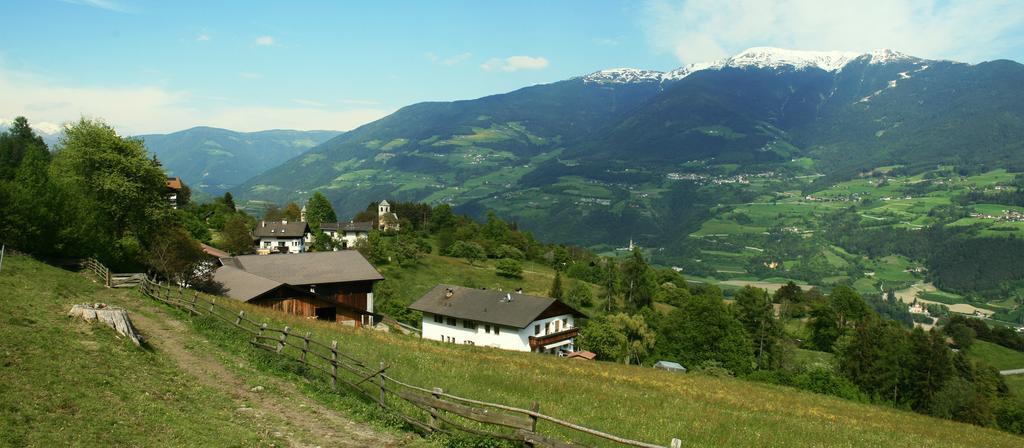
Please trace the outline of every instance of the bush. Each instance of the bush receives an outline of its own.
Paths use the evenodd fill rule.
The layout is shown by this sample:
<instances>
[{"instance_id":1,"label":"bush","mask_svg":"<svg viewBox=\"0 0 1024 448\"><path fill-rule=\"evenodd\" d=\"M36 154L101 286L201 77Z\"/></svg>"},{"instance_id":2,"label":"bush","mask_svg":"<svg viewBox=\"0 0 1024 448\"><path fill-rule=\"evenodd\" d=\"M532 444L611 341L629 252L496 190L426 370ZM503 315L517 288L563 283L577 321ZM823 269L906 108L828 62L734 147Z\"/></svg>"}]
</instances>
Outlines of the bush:
<instances>
[{"instance_id":1,"label":"bush","mask_svg":"<svg viewBox=\"0 0 1024 448\"><path fill-rule=\"evenodd\" d=\"M521 278L522 274L522 267L520 262L516 260L507 258L498 261L496 267L498 275L513 278Z\"/></svg>"}]
</instances>

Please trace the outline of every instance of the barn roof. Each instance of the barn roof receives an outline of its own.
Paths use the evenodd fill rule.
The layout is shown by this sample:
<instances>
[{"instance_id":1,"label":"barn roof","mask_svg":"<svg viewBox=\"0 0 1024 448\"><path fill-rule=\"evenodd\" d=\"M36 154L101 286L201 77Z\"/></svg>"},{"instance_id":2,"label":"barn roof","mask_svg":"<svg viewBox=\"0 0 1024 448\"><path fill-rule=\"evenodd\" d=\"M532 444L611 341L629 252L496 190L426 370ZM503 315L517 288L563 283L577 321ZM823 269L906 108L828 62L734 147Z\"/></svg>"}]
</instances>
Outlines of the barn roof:
<instances>
[{"instance_id":1,"label":"barn roof","mask_svg":"<svg viewBox=\"0 0 1024 448\"><path fill-rule=\"evenodd\" d=\"M408 307L418 311L487 323L502 325L518 328L524 328L550 309L561 314L571 314L582 317L582 313L556 299L516 293L510 293L493 290L486 290L441 284L429 291ZM446 297L447 289L452 289L452 297Z\"/></svg>"},{"instance_id":2,"label":"barn roof","mask_svg":"<svg viewBox=\"0 0 1024 448\"><path fill-rule=\"evenodd\" d=\"M226 295L234 299L245 302L249 301L283 286L286 286L283 283L252 274L240 269L230 266L225 265L218 268L214 273L214 281L220 283L224 286Z\"/></svg>"},{"instance_id":3,"label":"barn roof","mask_svg":"<svg viewBox=\"0 0 1024 448\"><path fill-rule=\"evenodd\" d=\"M321 230L328 231L343 232L347 231L362 232L369 232L373 227L373 222L335 222L333 223L324 223L320 225Z\"/></svg>"},{"instance_id":4,"label":"barn roof","mask_svg":"<svg viewBox=\"0 0 1024 448\"><path fill-rule=\"evenodd\" d=\"M307 252L295 254L255 255L245 255L221 260L224 264L270 280L291 285L304 285L383 280L383 276L357 251L346 250L329 252Z\"/></svg>"}]
</instances>

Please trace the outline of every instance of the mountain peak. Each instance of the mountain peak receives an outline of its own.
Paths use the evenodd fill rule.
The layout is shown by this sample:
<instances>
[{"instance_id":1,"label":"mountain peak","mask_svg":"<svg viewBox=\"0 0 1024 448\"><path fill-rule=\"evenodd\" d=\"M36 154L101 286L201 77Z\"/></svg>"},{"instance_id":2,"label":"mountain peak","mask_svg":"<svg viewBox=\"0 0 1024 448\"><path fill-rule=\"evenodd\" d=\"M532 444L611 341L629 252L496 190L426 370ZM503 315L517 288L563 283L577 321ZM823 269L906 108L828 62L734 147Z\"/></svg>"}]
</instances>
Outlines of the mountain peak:
<instances>
[{"instance_id":1,"label":"mountain peak","mask_svg":"<svg viewBox=\"0 0 1024 448\"><path fill-rule=\"evenodd\" d=\"M834 71L840 69L850 61L862 55L854 52L830 51L813 51L793 50L770 47L753 47L725 60L723 65L733 67L747 67L752 66L760 68L776 68L786 66L790 66L800 69L815 67L827 71Z\"/></svg>"},{"instance_id":2,"label":"mountain peak","mask_svg":"<svg viewBox=\"0 0 1024 448\"><path fill-rule=\"evenodd\" d=\"M662 81L663 73L658 71L647 70L632 68L613 68L599 71L583 76L582 80L587 83L610 84L633 83L654 82L658 82Z\"/></svg>"}]
</instances>

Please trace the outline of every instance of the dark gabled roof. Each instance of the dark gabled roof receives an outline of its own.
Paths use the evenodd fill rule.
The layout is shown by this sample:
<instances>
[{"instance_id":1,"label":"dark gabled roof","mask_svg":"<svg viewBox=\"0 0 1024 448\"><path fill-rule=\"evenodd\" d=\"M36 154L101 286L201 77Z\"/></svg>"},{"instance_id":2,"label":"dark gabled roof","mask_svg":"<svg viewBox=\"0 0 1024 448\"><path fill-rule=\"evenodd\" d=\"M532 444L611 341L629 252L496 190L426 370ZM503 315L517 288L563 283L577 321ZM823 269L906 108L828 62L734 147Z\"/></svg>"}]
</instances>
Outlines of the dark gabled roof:
<instances>
[{"instance_id":1,"label":"dark gabled roof","mask_svg":"<svg viewBox=\"0 0 1024 448\"><path fill-rule=\"evenodd\" d=\"M324 223L320 225L321 230L339 232L369 232L373 227L373 222L337 222L335 223Z\"/></svg>"},{"instance_id":2,"label":"dark gabled roof","mask_svg":"<svg viewBox=\"0 0 1024 448\"><path fill-rule=\"evenodd\" d=\"M309 230L307 223L300 221L260 221L252 233L253 238L270 237L299 238L304 236Z\"/></svg>"},{"instance_id":3,"label":"dark gabled roof","mask_svg":"<svg viewBox=\"0 0 1024 448\"><path fill-rule=\"evenodd\" d=\"M581 313L556 299L516 293L510 293L493 290L486 290L441 284L437 286L410 305L410 309L432 314L436 314L458 318L519 328L524 328L544 314L556 315L561 314L571 314L581 317L586 317ZM446 299L446 291L450 287L453 291L452 297ZM558 314L545 313L549 310Z\"/></svg>"},{"instance_id":4,"label":"dark gabled roof","mask_svg":"<svg viewBox=\"0 0 1024 448\"><path fill-rule=\"evenodd\" d=\"M253 299L270 292L285 285L279 282L258 276L244 271L231 266L226 265L218 268L214 273L214 281L223 285L227 296L240 301L246 302Z\"/></svg>"},{"instance_id":5,"label":"dark gabled roof","mask_svg":"<svg viewBox=\"0 0 1024 448\"><path fill-rule=\"evenodd\" d=\"M383 276L357 251L347 250L330 252L309 252L294 254L260 255L245 255L221 260L224 265L243 270L251 274L289 285L304 285L383 280Z\"/></svg>"}]
</instances>

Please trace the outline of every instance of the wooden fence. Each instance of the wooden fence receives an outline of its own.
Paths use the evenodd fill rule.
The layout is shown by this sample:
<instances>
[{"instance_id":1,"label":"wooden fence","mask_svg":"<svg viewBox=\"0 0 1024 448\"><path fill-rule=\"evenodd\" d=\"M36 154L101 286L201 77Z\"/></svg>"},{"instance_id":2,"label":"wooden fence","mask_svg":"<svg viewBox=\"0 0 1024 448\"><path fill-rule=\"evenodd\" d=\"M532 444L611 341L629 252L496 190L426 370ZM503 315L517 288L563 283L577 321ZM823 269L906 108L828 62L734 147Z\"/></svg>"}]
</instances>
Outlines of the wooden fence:
<instances>
[{"instance_id":1,"label":"wooden fence","mask_svg":"<svg viewBox=\"0 0 1024 448\"><path fill-rule=\"evenodd\" d=\"M251 319L242 311L237 311L217 303L217 298L206 299L197 292L156 283L143 276L139 289L144 295L192 314L210 316L249 334L252 346L287 358L304 366L329 381L332 388L344 386L381 406L412 426L427 433L448 433L461 432L524 443L533 446L558 448L586 446L542 434L538 430L538 422L543 421L626 446L654 448L662 448L666 446L623 438L541 413L536 402L528 409L481 401L449 394L440 388L426 388L404 382L386 373L391 366L384 362L372 366L339 350L339 343L336 339L329 342L318 340L308 332L297 332L289 327L274 328ZM93 260L90 269L102 278L110 278L109 270ZM419 418L408 411L409 407L399 408L398 403L406 403L421 412ZM674 448L681 447L681 439L672 439L669 446Z\"/></svg>"}]
</instances>

